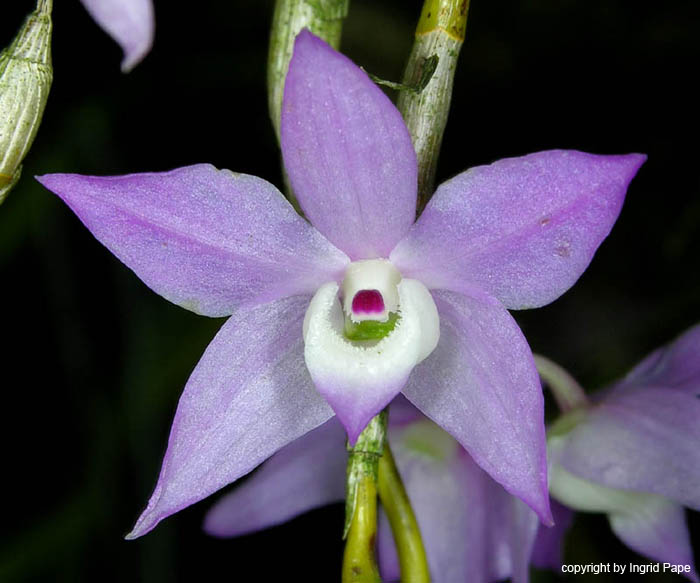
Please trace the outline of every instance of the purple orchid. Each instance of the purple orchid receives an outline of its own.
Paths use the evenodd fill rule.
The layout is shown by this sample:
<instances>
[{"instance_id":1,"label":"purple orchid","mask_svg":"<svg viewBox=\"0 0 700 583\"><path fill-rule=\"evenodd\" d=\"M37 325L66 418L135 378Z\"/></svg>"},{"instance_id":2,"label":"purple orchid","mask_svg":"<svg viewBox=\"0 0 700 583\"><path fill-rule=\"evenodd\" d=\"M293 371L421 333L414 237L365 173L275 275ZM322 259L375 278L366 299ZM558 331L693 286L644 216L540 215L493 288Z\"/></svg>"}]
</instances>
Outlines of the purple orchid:
<instances>
[{"instance_id":1,"label":"purple orchid","mask_svg":"<svg viewBox=\"0 0 700 583\"><path fill-rule=\"evenodd\" d=\"M527 582L530 556L539 522L536 514L518 499L510 495L481 469L450 435L422 415L399 396L390 406L388 435L397 465L412 503L425 543L432 581L436 583L458 583L499 581L511 577L514 583ZM281 450L264 463L246 482L219 500L205 517L204 530L216 537L239 536L281 523L309 510L343 500L345 495L345 456L338 455L343 448L345 431L335 417ZM382 512L378 527L378 559L383 582L399 581L399 563L387 518Z\"/></svg>"},{"instance_id":2,"label":"purple orchid","mask_svg":"<svg viewBox=\"0 0 700 583\"><path fill-rule=\"evenodd\" d=\"M700 325L696 325L670 344L650 354L622 380L604 392L596 404L585 410L574 410L563 417L552 427L548 441L550 460L550 492L562 504L552 505L554 513L562 518L562 524L570 520L571 510L606 513L613 531L630 548L658 562L687 566L686 576L693 581L698 582L683 506L700 511L700 345ZM539 566L557 568L561 565L561 541L567 528L561 527L554 532L540 533L533 560Z\"/></svg>"},{"instance_id":3,"label":"purple orchid","mask_svg":"<svg viewBox=\"0 0 700 583\"><path fill-rule=\"evenodd\" d=\"M401 392L426 415L450 432L488 474L534 509L545 522L550 522L542 393L531 351L508 309L535 307L551 302L576 281L617 218L629 182L645 159L644 155L600 156L571 151L548 151L469 170L442 184L416 224L416 159L409 134L397 109L360 68L305 30L298 36L286 83L281 122L282 151L287 174L310 224L298 215L275 187L261 178L198 165L163 173L108 177L48 174L38 180L61 197L98 239L161 296L207 317L230 315L193 372L179 402L159 480L150 501L129 537L144 535L161 520L246 474L276 451L336 415L353 443L367 422ZM348 341L342 329L369 320L396 328L380 342Z\"/></svg>"},{"instance_id":4,"label":"purple orchid","mask_svg":"<svg viewBox=\"0 0 700 583\"><path fill-rule=\"evenodd\" d=\"M148 0L80 0L86 9L101 28L107 32L121 47L124 52L124 57L121 66L123 72L128 72L140 62L150 50L153 42L155 24L152 1Z\"/></svg>"}]
</instances>

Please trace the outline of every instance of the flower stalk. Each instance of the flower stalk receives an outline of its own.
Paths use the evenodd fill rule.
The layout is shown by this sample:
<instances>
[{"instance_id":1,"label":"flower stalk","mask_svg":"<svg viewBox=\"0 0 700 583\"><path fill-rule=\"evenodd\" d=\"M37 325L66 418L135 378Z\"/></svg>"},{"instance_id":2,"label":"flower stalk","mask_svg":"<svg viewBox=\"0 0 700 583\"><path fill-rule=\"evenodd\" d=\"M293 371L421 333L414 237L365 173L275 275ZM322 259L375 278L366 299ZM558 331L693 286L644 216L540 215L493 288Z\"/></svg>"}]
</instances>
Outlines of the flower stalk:
<instances>
[{"instance_id":1,"label":"flower stalk","mask_svg":"<svg viewBox=\"0 0 700 583\"><path fill-rule=\"evenodd\" d=\"M403 116L412 138L418 161L418 214L424 208L433 192L437 162L449 111L455 70L460 51L465 37L469 0L425 0L415 34L415 41L404 73L403 84L409 86L420 85L420 80L425 78L425 68L436 68L422 92L400 91L397 106ZM439 60L435 67L435 56Z\"/></svg>"},{"instance_id":2,"label":"flower stalk","mask_svg":"<svg viewBox=\"0 0 700 583\"><path fill-rule=\"evenodd\" d=\"M348 534L344 555L342 575L342 583L377 583L381 581L375 557L374 548L376 536L377 514L376 485L374 479L370 476L362 476L356 488L357 498L356 508Z\"/></svg>"},{"instance_id":3,"label":"flower stalk","mask_svg":"<svg viewBox=\"0 0 700 583\"><path fill-rule=\"evenodd\" d=\"M48 97L52 79L51 55L50 51L52 28L51 13L53 0L39 0L35 11L29 15L12 43L0 53L0 205L17 182L21 173L21 164L31 146L39 127Z\"/></svg>"},{"instance_id":4,"label":"flower stalk","mask_svg":"<svg viewBox=\"0 0 700 583\"><path fill-rule=\"evenodd\" d=\"M375 546L377 522L377 486L379 461L385 448L385 443L387 420L387 413L385 409L372 419L360 435L354 446L348 446L349 455L347 468L346 495L346 515L344 533L346 541L342 571L342 583L375 583L381 581L375 558Z\"/></svg>"},{"instance_id":5,"label":"flower stalk","mask_svg":"<svg viewBox=\"0 0 700 583\"><path fill-rule=\"evenodd\" d=\"M396 546L400 565L401 579L402 583L429 583L430 575L424 546L416 519L388 442L387 442L382 456L379 460L378 473L378 494L389 521Z\"/></svg>"},{"instance_id":6,"label":"flower stalk","mask_svg":"<svg viewBox=\"0 0 700 583\"><path fill-rule=\"evenodd\" d=\"M542 380L549 388L561 412L564 414L577 409L589 406L589 401L583 389L573 377L562 367L554 362L543 356L538 354L534 354L535 365Z\"/></svg>"}]
</instances>

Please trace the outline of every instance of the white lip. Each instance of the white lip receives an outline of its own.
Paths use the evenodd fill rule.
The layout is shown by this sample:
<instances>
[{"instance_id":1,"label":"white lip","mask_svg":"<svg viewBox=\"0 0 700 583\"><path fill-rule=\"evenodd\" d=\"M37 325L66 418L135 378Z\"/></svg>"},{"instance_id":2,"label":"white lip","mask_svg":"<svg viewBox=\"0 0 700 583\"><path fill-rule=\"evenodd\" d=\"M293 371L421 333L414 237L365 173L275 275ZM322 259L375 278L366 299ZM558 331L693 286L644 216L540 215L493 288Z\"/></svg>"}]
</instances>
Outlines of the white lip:
<instances>
[{"instance_id":1,"label":"white lip","mask_svg":"<svg viewBox=\"0 0 700 583\"><path fill-rule=\"evenodd\" d=\"M335 385L369 389L376 384L381 386L392 379L406 378L414 366L427 357L437 345L439 337L439 319L436 307L430 293L424 285L416 280L404 279L396 286L398 299L396 303L400 317L393 331L374 345L358 345L346 339L343 334L344 314L337 295L339 287L335 282L324 284L313 297L307 310L304 322L305 360L312 377L323 385L330 381Z\"/></svg>"}]
</instances>

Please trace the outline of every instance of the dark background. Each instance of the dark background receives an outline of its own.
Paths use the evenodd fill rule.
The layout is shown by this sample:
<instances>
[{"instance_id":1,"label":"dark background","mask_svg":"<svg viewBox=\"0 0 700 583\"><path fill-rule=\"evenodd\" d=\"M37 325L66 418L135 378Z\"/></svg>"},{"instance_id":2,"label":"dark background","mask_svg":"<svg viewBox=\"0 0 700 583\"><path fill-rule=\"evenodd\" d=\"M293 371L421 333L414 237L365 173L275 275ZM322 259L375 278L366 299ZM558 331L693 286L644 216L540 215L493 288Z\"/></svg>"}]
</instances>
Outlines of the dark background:
<instances>
[{"instance_id":1,"label":"dark background","mask_svg":"<svg viewBox=\"0 0 700 583\"><path fill-rule=\"evenodd\" d=\"M119 73L120 49L92 21L77 0L56 1L53 50L55 79L45 118L19 184L0 209L1 386L4 502L0 540L0 581L142 581L146 582L340 580L342 507L318 510L275 529L230 541L213 540L200 532L201 521L210 499L165 520L154 532L134 542L122 541L145 504L156 479L177 400L190 371L222 322L193 315L156 296L97 242L62 203L32 180L32 175L53 172L108 174L163 170L203 161L280 183L279 156L266 111L265 65L272 1L156 2L157 33L153 52L129 75ZM657 3L619 0L473 0L438 177L440 181L470 166L549 148L570 148L599 153L645 152L650 158L632 185L619 222L578 284L552 306L515 314L534 349L565 365L589 389L599 388L624 373L651 350L700 320L699 232L700 210L697 137L698 3L673 0ZM360 65L383 78L399 80L421 6L417 0L353 0L341 48ZM567 542L567 562L647 562L617 542L602 515L579 516ZM0 46L7 45L34 2L17 0L2 7ZM645 581L672 581L680 578L647 576ZM698 540L698 516L692 515L691 527ZM538 574L538 581L555 581L552 575Z\"/></svg>"}]
</instances>

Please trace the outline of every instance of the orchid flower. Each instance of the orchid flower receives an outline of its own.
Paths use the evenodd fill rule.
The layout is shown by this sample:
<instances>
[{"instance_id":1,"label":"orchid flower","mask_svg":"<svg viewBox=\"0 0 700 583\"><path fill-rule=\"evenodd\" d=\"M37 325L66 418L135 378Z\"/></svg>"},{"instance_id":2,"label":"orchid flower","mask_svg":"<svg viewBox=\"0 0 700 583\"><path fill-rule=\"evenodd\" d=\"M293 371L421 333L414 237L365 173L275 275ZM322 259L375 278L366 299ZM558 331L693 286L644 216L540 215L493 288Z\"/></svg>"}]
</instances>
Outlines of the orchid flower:
<instances>
[{"instance_id":1,"label":"orchid flower","mask_svg":"<svg viewBox=\"0 0 700 583\"><path fill-rule=\"evenodd\" d=\"M551 429L548 444L551 465L549 486L552 496L562 504L551 505L556 518L561 517L561 526L556 531L540 533L533 560L539 566L557 568L561 565L561 541L572 510L606 513L613 531L628 547L656 561L687 567L688 571L683 574L693 581L698 582L683 506L700 511L700 335L700 325L696 325L673 342L649 355L622 380L604 392L601 398L590 408L573 410L559 419Z\"/></svg>"},{"instance_id":2,"label":"orchid flower","mask_svg":"<svg viewBox=\"0 0 700 583\"><path fill-rule=\"evenodd\" d=\"M412 503L425 542L432 582L437 583L458 583L499 581L512 576L514 583L527 582L529 558L539 523L537 515L518 499L510 495L484 472L449 434L421 414L403 398L399 397L390 405L388 435L397 465ZM345 457L337 453L343 450L345 435L343 426L334 418L279 451L260 467L247 481L219 500L205 517L204 530L216 537L233 537L260 530L283 522L312 509L343 500L345 493ZM378 559L383 582L399 581L399 566L396 550L386 516L381 514L378 528Z\"/></svg>"},{"instance_id":3,"label":"orchid flower","mask_svg":"<svg viewBox=\"0 0 700 583\"><path fill-rule=\"evenodd\" d=\"M121 47L124 52L124 56L121 66L123 72L128 72L140 62L150 50L152 45L155 27L152 0L80 0L86 9L101 28L111 36Z\"/></svg>"},{"instance_id":4,"label":"orchid flower","mask_svg":"<svg viewBox=\"0 0 700 583\"><path fill-rule=\"evenodd\" d=\"M178 405L158 483L148 505L129 537L142 536L166 517L248 473L277 450L337 415L352 443L370 420L401 391L418 409L449 432L490 476L533 508L544 522L550 522L542 393L530 348L507 309L538 307L554 300L577 280L617 218L628 184L645 158L641 155L600 156L571 151L543 152L471 169L442 184L416 224L416 159L410 137L397 109L361 69L306 30L298 36L286 83L281 122L281 144L287 175L309 223L298 215L274 186L258 177L197 165L162 173L107 177L53 174L38 180L61 197L98 239L160 295L204 316L230 316L193 371ZM394 329L380 341L360 339L374 326Z\"/></svg>"}]
</instances>

